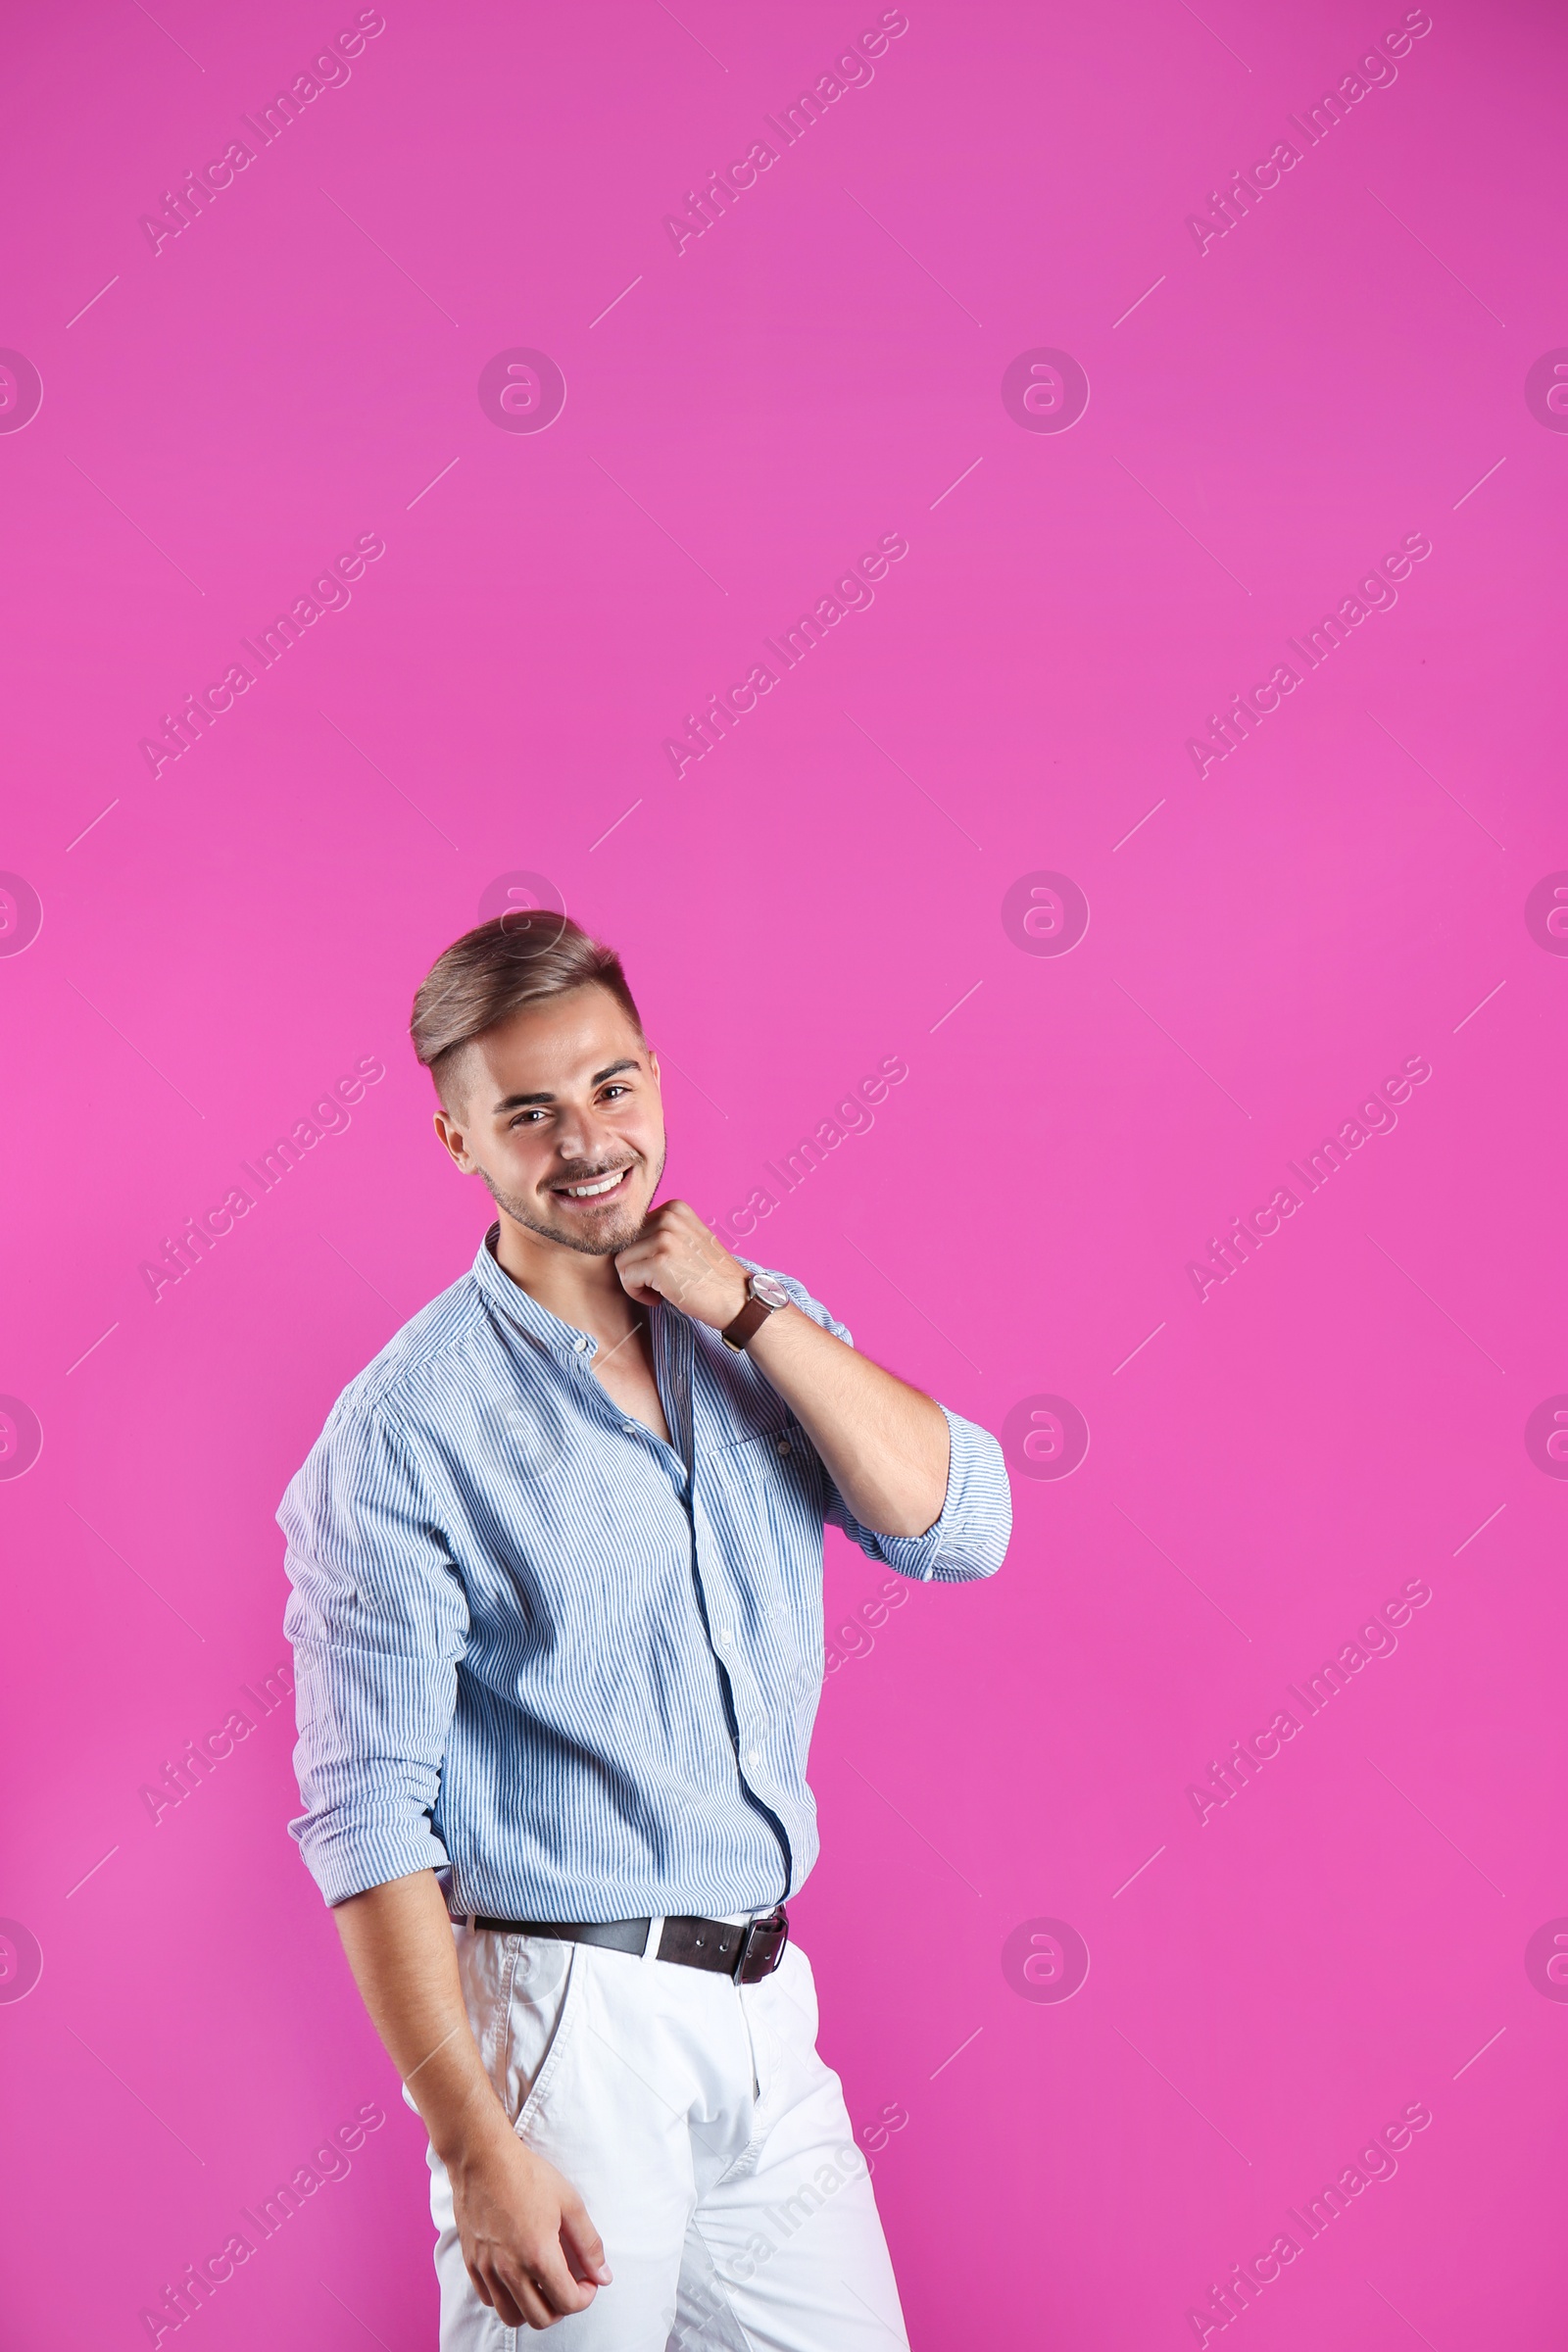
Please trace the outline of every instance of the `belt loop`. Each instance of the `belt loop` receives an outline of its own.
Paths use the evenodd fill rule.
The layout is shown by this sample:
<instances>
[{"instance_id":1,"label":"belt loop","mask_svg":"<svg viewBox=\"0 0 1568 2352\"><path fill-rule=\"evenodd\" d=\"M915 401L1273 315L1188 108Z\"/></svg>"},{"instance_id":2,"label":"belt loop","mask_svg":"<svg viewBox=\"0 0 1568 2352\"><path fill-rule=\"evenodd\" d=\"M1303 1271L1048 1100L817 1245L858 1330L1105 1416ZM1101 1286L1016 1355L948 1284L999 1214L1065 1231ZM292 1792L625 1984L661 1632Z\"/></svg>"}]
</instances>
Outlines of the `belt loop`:
<instances>
[{"instance_id":1,"label":"belt loop","mask_svg":"<svg viewBox=\"0 0 1568 2352\"><path fill-rule=\"evenodd\" d=\"M664 1915L659 1915L650 1920L648 1936L643 1955L644 1960L656 1960L659 1955L659 1950L664 1924Z\"/></svg>"}]
</instances>

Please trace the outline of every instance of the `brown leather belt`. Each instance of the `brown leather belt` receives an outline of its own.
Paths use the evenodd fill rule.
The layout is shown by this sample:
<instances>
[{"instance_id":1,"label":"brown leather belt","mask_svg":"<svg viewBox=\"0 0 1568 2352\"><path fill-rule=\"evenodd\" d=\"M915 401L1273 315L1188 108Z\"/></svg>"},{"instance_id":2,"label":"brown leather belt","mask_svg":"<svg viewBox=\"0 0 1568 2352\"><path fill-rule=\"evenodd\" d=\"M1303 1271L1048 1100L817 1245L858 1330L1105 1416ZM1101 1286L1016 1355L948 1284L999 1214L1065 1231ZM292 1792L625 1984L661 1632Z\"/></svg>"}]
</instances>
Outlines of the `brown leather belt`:
<instances>
[{"instance_id":1,"label":"brown leather belt","mask_svg":"<svg viewBox=\"0 0 1568 2352\"><path fill-rule=\"evenodd\" d=\"M789 1936L787 1913L781 1903L772 1913L742 1926L696 1916L666 1916L655 1957L659 1960L727 1974L738 1984L752 1984L768 1976L780 1965ZM512 1920L474 1915L471 1926L486 1931L573 1940L641 1956L646 1952L651 1918L599 1923L570 1923Z\"/></svg>"}]
</instances>

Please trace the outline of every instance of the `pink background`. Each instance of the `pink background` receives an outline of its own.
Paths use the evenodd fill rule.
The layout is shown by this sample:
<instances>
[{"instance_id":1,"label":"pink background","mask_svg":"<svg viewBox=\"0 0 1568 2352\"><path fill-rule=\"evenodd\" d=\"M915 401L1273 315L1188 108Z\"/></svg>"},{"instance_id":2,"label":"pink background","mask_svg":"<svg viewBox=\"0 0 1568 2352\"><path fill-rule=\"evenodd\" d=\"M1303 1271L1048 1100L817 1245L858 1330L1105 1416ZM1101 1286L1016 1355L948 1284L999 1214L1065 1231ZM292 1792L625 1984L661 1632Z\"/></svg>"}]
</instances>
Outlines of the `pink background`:
<instances>
[{"instance_id":1,"label":"pink background","mask_svg":"<svg viewBox=\"0 0 1568 2352\"><path fill-rule=\"evenodd\" d=\"M155 1826L141 1790L286 1658L277 1499L341 1387L471 1255L488 1207L442 1164L403 1028L414 984L501 875L531 872L621 949L670 1071L671 1189L723 1214L884 1055L910 1075L748 1244L832 1303L866 1348L995 1431L1035 1396L1069 1398L1092 1440L1070 1478L1015 1474L1016 1540L1002 1575L842 1632L885 1580L831 1540L828 1677L813 1760L826 1850L795 1912L823 1987L823 2040L870 2154L917 2352L1004 2342L1137 2352L1198 2340L1189 2312L1415 2101L1432 2124L1236 2321L1255 2352L1560 2342L1564 2003L1526 1943L1564 1914L1561 1465L1525 1446L1527 1416L1568 1386L1561 1327L1562 942L1524 907L1568 857L1555 713L1568 441L1525 375L1561 343L1562 19L1544 5L1440 6L1397 69L1206 251L1186 224L1405 12L1140 0L1098 12L911 0L908 30L710 229L678 252L662 223L881 12L620 0L591 10L394 4L351 71L156 255L140 224L357 12L85 1L14 33L0 160L12 231L1 339L40 372L42 409L1 443L8 697L0 863L39 895L42 931L0 964L10 1097L0 1389L38 1416L42 1454L0 1490L10 1579L0 1911L38 1940L42 1978L0 2013L7 2114L7 2344L64 2352L149 2341L140 2313L367 2101L387 2124L189 2323L211 2349L434 2343L423 2149L284 1824L297 1807L284 1705ZM910 552L710 756L676 775L662 743L887 532ZM1185 744L1410 533L1433 547L1380 611L1201 781ZM386 1064L351 1117L155 1304L140 1267L365 1055ZM1433 1075L1236 1275L1200 1299L1186 1267L1410 1056ZM1188 1790L1412 1579L1433 1597L1238 1797L1200 1822ZM176 762L137 747L366 532L386 554ZM485 363L517 346L549 354L568 391L549 431L501 431L475 391ZM1041 346L1073 355L1092 394L1071 431L1023 430L1001 399L1004 369ZM1071 876L1092 913L1071 954L1026 953L1002 902L1037 870ZM1068 1922L1092 1960L1071 2000L1025 1999L1003 1946L1038 1918ZM25 1988L27 1945L11 1931L0 1993ZM24 941L29 902L12 889L0 948Z\"/></svg>"}]
</instances>

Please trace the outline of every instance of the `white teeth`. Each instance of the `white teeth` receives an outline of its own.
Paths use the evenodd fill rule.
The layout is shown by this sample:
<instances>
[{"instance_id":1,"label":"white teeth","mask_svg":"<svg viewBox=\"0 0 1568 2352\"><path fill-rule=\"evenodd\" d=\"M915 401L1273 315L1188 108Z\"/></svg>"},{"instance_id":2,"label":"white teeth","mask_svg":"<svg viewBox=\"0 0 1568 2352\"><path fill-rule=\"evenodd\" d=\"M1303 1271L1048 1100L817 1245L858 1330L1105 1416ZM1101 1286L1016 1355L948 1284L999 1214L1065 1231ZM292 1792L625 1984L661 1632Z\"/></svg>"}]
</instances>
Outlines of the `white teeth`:
<instances>
[{"instance_id":1,"label":"white teeth","mask_svg":"<svg viewBox=\"0 0 1568 2352\"><path fill-rule=\"evenodd\" d=\"M625 1170L616 1170L604 1179L582 1185L562 1188L569 1198L582 1199L594 1197L614 1188L620 1180Z\"/></svg>"}]
</instances>

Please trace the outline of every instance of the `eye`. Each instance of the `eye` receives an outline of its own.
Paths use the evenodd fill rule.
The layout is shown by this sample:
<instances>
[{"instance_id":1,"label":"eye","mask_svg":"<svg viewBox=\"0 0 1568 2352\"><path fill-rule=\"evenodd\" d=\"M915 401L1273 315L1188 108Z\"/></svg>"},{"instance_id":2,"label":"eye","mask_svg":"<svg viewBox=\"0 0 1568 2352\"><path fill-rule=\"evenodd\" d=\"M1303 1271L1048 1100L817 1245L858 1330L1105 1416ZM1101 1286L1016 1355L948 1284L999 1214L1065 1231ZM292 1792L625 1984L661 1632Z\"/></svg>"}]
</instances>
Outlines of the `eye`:
<instances>
[{"instance_id":1,"label":"eye","mask_svg":"<svg viewBox=\"0 0 1568 2352\"><path fill-rule=\"evenodd\" d=\"M532 1122L543 1118L547 1115L542 1108L534 1107L522 1111L509 1123L514 1128L518 1125Z\"/></svg>"},{"instance_id":2,"label":"eye","mask_svg":"<svg viewBox=\"0 0 1568 2352\"><path fill-rule=\"evenodd\" d=\"M608 1101L617 1096L630 1092L630 1088L621 1082L617 1082L604 1089L604 1099Z\"/></svg>"}]
</instances>

